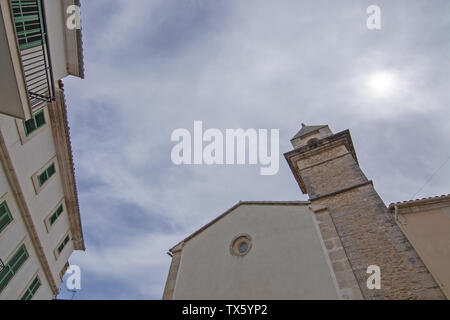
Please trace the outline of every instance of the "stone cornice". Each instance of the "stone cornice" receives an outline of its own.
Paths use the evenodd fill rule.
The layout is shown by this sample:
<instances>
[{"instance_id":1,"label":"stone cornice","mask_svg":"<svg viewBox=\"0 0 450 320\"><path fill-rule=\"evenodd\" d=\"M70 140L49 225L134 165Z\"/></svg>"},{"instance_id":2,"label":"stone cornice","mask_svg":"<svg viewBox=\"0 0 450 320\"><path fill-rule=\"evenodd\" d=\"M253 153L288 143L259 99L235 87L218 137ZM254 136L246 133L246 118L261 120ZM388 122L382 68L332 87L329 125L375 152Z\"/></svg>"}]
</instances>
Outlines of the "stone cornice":
<instances>
[{"instance_id":1,"label":"stone cornice","mask_svg":"<svg viewBox=\"0 0 450 320\"><path fill-rule=\"evenodd\" d=\"M288 163L291 170L303 193L307 194L306 186L300 174L300 171L298 167L298 161L301 159L307 158L321 153L326 150L334 148L343 144L358 164L358 161L349 130L346 130L333 135L322 139L313 145L307 145L293 150L284 154L285 158Z\"/></svg>"},{"instance_id":2,"label":"stone cornice","mask_svg":"<svg viewBox=\"0 0 450 320\"><path fill-rule=\"evenodd\" d=\"M354 189L368 185L372 185L373 187L373 182L374 181L371 180L361 183L335 191L330 193L315 197L316 198L311 198L310 201L313 201L329 197L343 193L350 191Z\"/></svg>"},{"instance_id":3,"label":"stone cornice","mask_svg":"<svg viewBox=\"0 0 450 320\"><path fill-rule=\"evenodd\" d=\"M63 190L65 198L74 245L74 250L85 250L79 206L73 160L70 138L70 134L67 119L67 113L64 92L60 89L56 89L56 101L48 105L50 119L58 163L60 168Z\"/></svg>"}]
</instances>

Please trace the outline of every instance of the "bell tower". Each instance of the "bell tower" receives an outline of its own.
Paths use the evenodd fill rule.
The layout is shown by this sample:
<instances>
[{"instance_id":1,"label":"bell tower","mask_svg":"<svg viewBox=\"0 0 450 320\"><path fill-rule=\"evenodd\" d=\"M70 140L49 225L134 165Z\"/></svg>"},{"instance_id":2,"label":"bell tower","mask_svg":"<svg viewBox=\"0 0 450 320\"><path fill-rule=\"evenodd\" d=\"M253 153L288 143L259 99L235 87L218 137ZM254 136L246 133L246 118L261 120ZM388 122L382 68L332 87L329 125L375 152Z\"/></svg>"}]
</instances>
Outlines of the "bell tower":
<instances>
[{"instance_id":1,"label":"bell tower","mask_svg":"<svg viewBox=\"0 0 450 320\"><path fill-rule=\"evenodd\" d=\"M398 226L371 182L360 168L349 130L334 134L327 125L317 125L311 126L302 124L302 128L291 141L294 149L284 155L303 193L308 195L333 266L339 286L350 292L348 296L352 298L361 294L364 299L445 299L443 293L418 255ZM379 266L381 273L381 289L368 289L367 282L369 275L367 271L369 266Z\"/></svg>"}]
</instances>

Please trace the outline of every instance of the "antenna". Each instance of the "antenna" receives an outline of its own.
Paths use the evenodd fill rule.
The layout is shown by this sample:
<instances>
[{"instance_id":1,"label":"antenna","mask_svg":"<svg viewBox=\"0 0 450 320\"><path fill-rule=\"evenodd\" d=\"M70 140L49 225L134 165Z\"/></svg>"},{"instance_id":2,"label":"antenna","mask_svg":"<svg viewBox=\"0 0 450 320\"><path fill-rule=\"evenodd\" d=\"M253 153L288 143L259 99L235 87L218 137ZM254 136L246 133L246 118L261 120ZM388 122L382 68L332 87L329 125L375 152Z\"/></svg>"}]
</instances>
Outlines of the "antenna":
<instances>
[{"instance_id":1,"label":"antenna","mask_svg":"<svg viewBox=\"0 0 450 320\"><path fill-rule=\"evenodd\" d=\"M434 177L447 163L450 159L450 155L445 161L430 177L422 186L411 198L413 200L424 188L429 182L431 182Z\"/></svg>"}]
</instances>

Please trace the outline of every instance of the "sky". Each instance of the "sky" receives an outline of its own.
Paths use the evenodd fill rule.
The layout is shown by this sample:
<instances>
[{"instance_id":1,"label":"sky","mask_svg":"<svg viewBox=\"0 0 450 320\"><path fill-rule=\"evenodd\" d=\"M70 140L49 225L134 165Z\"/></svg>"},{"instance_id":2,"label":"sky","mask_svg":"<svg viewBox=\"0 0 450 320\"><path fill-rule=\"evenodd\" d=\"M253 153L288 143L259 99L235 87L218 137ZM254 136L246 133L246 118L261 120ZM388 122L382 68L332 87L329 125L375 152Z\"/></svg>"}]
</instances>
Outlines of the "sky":
<instances>
[{"instance_id":1,"label":"sky","mask_svg":"<svg viewBox=\"0 0 450 320\"><path fill-rule=\"evenodd\" d=\"M74 299L161 299L171 260L166 253L170 248L241 200L307 200L300 190L283 156L292 149L290 141L304 123L312 125L328 124L334 133L350 129L360 165L386 204L449 193L450 158L450 94L448 78L450 71L450 4L449 0L417 1L349 1L177 0L97 0L81 2L86 79L66 78L65 83L83 230L87 249L73 254L69 263L80 266L82 273L82 287ZM280 129L280 169L277 175L261 176L259 165L176 166L171 160L172 132L180 127L193 131L194 121L203 121L204 129ZM381 30L367 29L367 7L374 4L381 8ZM73 297L62 284L60 298Z\"/></svg>"}]
</instances>

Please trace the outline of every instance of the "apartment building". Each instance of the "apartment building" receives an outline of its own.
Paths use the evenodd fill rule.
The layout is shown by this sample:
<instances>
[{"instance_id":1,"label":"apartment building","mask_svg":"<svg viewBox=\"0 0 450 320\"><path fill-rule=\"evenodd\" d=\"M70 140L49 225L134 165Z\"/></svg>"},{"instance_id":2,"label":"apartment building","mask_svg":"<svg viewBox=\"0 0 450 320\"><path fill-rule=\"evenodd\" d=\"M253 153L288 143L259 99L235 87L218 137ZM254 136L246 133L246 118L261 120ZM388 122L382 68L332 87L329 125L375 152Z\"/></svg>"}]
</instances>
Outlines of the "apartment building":
<instances>
[{"instance_id":1,"label":"apartment building","mask_svg":"<svg viewBox=\"0 0 450 320\"><path fill-rule=\"evenodd\" d=\"M85 249L79 209L64 91L62 80L69 75L84 78L81 33L80 28L69 28L68 19L73 17L73 9L81 6L78 0L0 0L0 234L0 299L44 300L54 298L58 293L64 274L69 266L68 261L73 251Z\"/></svg>"}]
</instances>

